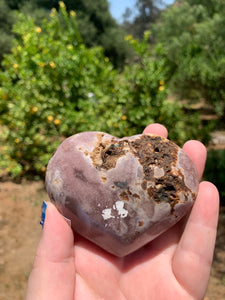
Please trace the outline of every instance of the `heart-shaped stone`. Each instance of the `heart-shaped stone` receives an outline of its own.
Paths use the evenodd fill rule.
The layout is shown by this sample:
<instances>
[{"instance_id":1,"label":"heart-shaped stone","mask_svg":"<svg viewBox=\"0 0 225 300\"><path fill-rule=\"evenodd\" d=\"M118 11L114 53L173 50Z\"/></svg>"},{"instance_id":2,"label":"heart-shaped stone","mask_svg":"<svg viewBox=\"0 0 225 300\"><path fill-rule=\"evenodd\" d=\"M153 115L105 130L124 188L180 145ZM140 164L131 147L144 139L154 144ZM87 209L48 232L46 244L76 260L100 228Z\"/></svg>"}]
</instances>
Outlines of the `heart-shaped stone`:
<instances>
[{"instance_id":1,"label":"heart-shaped stone","mask_svg":"<svg viewBox=\"0 0 225 300\"><path fill-rule=\"evenodd\" d=\"M190 209L196 197L198 189L198 175L194 164L181 148L167 139L159 136L149 134L137 135L131 137L117 138L102 132L83 132L67 138L58 148L48 164L46 176L46 187L50 198L55 204L59 211L66 217L70 219L73 230L90 240L112 254L122 257L136 250L161 234L181 219Z\"/></svg>"}]
</instances>

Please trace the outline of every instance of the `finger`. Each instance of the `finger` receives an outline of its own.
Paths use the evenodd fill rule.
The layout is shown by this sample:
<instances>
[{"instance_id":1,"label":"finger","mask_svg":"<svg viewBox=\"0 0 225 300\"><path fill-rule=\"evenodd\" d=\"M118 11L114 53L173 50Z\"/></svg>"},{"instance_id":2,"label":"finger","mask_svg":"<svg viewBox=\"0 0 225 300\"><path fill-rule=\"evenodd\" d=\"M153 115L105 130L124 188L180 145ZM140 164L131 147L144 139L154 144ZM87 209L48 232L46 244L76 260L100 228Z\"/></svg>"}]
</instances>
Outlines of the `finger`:
<instances>
[{"instance_id":1,"label":"finger","mask_svg":"<svg viewBox=\"0 0 225 300\"><path fill-rule=\"evenodd\" d=\"M149 133L154 134L167 138L168 134L168 132L166 128L163 125L156 123L148 125L145 129L144 128L143 134L147 134Z\"/></svg>"},{"instance_id":2,"label":"finger","mask_svg":"<svg viewBox=\"0 0 225 300\"><path fill-rule=\"evenodd\" d=\"M199 180L201 179L204 169L207 155L207 151L204 145L200 142L196 140L190 140L184 144L183 149L190 158L191 158L195 165L197 169L199 176Z\"/></svg>"},{"instance_id":3,"label":"finger","mask_svg":"<svg viewBox=\"0 0 225 300\"><path fill-rule=\"evenodd\" d=\"M215 244L217 226L219 209L219 196L216 188L211 182L201 182L198 196L192 210L185 229L174 255L172 263L173 271L176 278L182 287L195 299L202 299L207 288L208 282Z\"/></svg>"},{"instance_id":4,"label":"finger","mask_svg":"<svg viewBox=\"0 0 225 300\"><path fill-rule=\"evenodd\" d=\"M33 268L29 278L26 297L27 300L58 299L73 299L75 279L74 256L74 249L73 234L71 229L57 210L54 205L49 202L47 204L46 216L43 231L36 255Z\"/></svg>"}]
</instances>

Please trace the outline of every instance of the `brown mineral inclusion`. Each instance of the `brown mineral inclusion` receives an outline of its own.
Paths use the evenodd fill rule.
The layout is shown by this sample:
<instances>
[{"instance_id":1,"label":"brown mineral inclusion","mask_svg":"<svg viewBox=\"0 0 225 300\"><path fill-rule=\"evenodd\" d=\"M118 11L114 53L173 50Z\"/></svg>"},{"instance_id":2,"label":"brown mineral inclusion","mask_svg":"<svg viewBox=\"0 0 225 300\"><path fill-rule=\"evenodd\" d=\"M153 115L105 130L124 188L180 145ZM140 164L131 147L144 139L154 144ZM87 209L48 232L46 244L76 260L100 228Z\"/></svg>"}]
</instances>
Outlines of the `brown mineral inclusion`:
<instances>
[{"instance_id":1,"label":"brown mineral inclusion","mask_svg":"<svg viewBox=\"0 0 225 300\"><path fill-rule=\"evenodd\" d=\"M61 144L49 162L46 175L46 187L50 198L62 214L71 220L72 229L112 254L121 257L133 252L158 236L180 220L191 208L198 192L198 175L194 164L181 148L167 139L154 135L136 135L131 137L117 138L102 132L84 132L70 137Z\"/></svg>"}]
</instances>

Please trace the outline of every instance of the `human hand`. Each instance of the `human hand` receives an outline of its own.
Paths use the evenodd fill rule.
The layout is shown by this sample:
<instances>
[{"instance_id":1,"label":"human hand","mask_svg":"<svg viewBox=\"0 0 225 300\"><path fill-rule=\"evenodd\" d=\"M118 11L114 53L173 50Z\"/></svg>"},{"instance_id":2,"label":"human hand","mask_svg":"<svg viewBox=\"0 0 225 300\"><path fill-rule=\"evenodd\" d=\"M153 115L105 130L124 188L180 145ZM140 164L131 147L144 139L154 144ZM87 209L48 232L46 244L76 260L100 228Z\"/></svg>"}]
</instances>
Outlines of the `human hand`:
<instances>
[{"instance_id":1,"label":"human hand","mask_svg":"<svg viewBox=\"0 0 225 300\"><path fill-rule=\"evenodd\" d=\"M74 235L71 229L51 202L47 203L46 217L42 235L36 254L32 271L29 278L26 297L27 300L68 300L77 299L92 300L96 299L113 300L141 300L180 299L184 300L195 299L203 299L207 287L214 250L219 206L219 197L217 189L211 182L201 182L199 189L199 193L189 216L185 217L170 229L148 244L137 251L123 258L113 256L77 234ZM197 168L200 180L203 172L206 158L206 149L199 141L189 141L183 145L183 149L191 158ZM160 124L152 124L145 128L144 133L154 133L167 138L167 129Z\"/></svg>"}]
</instances>

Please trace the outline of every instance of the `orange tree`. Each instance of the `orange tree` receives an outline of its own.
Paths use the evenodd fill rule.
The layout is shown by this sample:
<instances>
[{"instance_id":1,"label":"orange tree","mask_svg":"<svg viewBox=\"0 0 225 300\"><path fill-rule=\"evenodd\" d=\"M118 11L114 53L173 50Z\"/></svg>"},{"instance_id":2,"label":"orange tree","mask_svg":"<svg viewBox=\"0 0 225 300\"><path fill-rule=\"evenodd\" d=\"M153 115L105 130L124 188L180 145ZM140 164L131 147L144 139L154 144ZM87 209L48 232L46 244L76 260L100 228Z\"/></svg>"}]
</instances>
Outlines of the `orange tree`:
<instances>
[{"instance_id":1,"label":"orange tree","mask_svg":"<svg viewBox=\"0 0 225 300\"><path fill-rule=\"evenodd\" d=\"M2 63L3 69L0 75L0 101L1 121L8 129L5 137L10 145L7 151L7 157L18 162L11 170L14 174L34 171L40 173L45 170L46 164L51 154L63 138L79 131L98 129L107 130L117 122L120 117L119 107L108 113L113 100L110 96L114 91L114 78L116 73L108 59L104 56L101 48L97 47L89 49L84 46L77 28L75 12L67 13L64 3L60 1L60 9L58 13L53 9L50 15L50 20L44 20L41 27L36 26L34 20L28 18L21 14L13 30L17 37L14 41L14 45L11 54L7 55ZM101 117L103 109L106 122Z\"/></svg>"}]
</instances>

